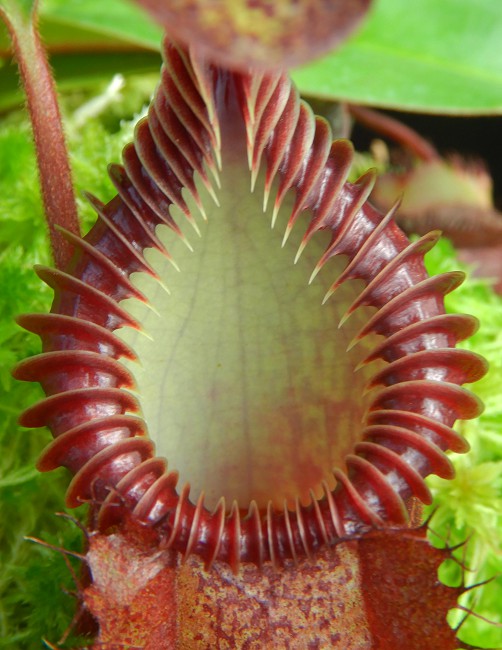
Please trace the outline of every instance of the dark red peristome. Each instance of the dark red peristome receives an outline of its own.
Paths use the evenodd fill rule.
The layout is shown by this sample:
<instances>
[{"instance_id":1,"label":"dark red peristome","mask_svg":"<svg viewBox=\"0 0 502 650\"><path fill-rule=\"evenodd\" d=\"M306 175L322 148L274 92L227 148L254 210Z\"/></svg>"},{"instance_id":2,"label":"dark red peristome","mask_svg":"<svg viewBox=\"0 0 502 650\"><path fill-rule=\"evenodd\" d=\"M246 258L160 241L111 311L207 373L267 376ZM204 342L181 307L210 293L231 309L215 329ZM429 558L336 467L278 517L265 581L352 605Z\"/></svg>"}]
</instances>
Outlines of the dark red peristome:
<instances>
[{"instance_id":1,"label":"dark red peristome","mask_svg":"<svg viewBox=\"0 0 502 650\"><path fill-rule=\"evenodd\" d=\"M67 232L77 251L66 272L40 267L37 272L56 292L51 314L24 315L19 323L42 338L43 353L20 364L14 372L19 379L41 382L47 397L24 413L21 422L28 427L48 425L55 437L38 462L42 472L64 465L74 473L66 500L71 507L88 500L99 504L96 525L104 531L121 520L125 508L146 525L157 528L165 546L185 555L198 554L209 567L215 559L227 562L236 570L241 562L280 564L285 558L299 558L369 526L406 523L404 500L413 495L428 504L431 496L422 478L431 473L450 478L453 470L444 450L466 451L468 443L451 428L457 418L473 418L481 411L477 399L458 385L483 376L485 362L472 353L453 349L456 343L476 330L476 320L469 316L444 314L443 296L463 281L461 272L427 277L422 255L434 245L438 235L432 232L411 245L392 220L392 211L384 217L366 202L374 179L370 173L354 184L346 182L353 154L350 144L343 140L333 142L327 122L313 116L285 75L230 73L211 66L166 43L161 83L145 120L138 125L135 142L124 149L124 166L112 165L109 172L119 194L106 205L91 199L98 214L97 223L83 240ZM316 270L334 255L347 255L348 264L331 289L351 278L362 279L366 286L348 312L364 304L378 308L354 341L373 331L386 337L364 362L383 359L388 365L374 375L370 386L378 386L357 445L346 460L348 474L336 469L337 488L307 506L298 503L295 511L259 511L253 502L245 514L234 505L228 514L223 499L212 513L201 502L191 504L186 487L178 495L176 472L167 472L165 461L156 457L133 393L123 390L133 385L133 378L118 360L136 356L112 331L123 326L139 327L119 302L139 293L128 277L135 271L154 273L142 254L151 246L168 254L154 232L158 224L166 224L182 236L168 209L173 202L191 220L181 189L185 188L199 201L194 175L195 171L211 191L212 181L208 173L219 163L222 144L219 123L225 101L246 125L252 174L262 165L266 171L265 194L270 193L274 180L276 210L289 189L297 191L288 229L309 209L312 213L303 240L304 245L318 230L331 230L332 239Z\"/></svg>"}]
</instances>

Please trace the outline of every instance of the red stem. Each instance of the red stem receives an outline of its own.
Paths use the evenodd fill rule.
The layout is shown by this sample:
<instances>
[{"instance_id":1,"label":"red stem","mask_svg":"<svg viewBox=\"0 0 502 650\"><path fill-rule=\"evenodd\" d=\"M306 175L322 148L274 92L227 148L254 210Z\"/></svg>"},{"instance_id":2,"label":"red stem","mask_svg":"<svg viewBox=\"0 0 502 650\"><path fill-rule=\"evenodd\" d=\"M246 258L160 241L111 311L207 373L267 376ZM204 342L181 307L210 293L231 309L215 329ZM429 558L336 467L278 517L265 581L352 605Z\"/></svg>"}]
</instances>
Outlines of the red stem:
<instances>
[{"instance_id":1,"label":"red stem","mask_svg":"<svg viewBox=\"0 0 502 650\"><path fill-rule=\"evenodd\" d=\"M374 110L365 107L348 104L347 107L349 112L356 121L378 133L389 138L410 151L417 157L425 162L431 162L440 158L439 154L433 146L414 130L394 118Z\"/></svg>"},{"instance_id":2,"label":"red stem","mask_svg":"<svg viewBox=\"0 0 502 650\"><path fill-rule=\"evenodd\" d=\"M15 55L19 66L21 78L26 92L28 108L32 124L37 155L42 195L55 265L60 269L66 266L74 249L61 235L56 226L60 226L78 235L80 230L71 173L54 82L46 54L39 37L35 19L36 5L26 17L15 3L7 2L7 9L0 8L0 16L4 18L11 36Z\"/></svg>"}]
</instances>

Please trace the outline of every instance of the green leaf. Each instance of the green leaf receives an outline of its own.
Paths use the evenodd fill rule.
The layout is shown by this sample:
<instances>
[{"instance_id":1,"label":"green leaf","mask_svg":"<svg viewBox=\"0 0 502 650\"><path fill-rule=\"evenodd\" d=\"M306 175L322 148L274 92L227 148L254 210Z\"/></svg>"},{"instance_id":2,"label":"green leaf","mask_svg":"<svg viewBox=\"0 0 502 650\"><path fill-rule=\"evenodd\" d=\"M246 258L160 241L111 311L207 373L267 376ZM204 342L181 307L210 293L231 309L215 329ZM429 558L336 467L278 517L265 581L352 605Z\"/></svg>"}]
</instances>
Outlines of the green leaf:
<instances>
[{"instance_id":1,"label":"green leaf","mask_svg":"<svg viewBox=\"0 0 502 650\"><path fill-rule=\"evenodd\" d=\"M140 47L151 49L159 49L162 30L151 21L144 12L131 2L126 2L122 0L109 0L105 3L100 0L88 0L77 2L69 2L65 0L44 0L41 13L44 22L59 26L62 33L69 27L85 28L97 34L101 34L105 40L110 37Z\"/></svg>"},{"instance_id":2,"label":"green leaf","mask_svg":"<svg viewBox=\"0 0 502 650\"><path fill-rule=\"evenodd\" d=\"M66 0L43 0L40 9L40 29L43 42L51 50L75 51L100 49L105 50L131 48L159 49L162 30L151 21L146 14L131 3L120 0L107 0L106 4L98 0L82 0L70 2ZM0 30L0 53L6 53L9 48L9 42L5 30ZM1 0L0 7L4 4L11 5L14 0ZM23 5L32 4L32 0L22 0Z\"/></svg>"},{"instance_id":3,"label":"green leaf","mask_svg":"<svg viewBox=\"0 0 502 650\"><path fill-rule=\"evenodd\" d=\"M356 36L334 53L316 62L295 71L293 77L303 93L313 96L415 111L457 114L481 114L502 113L502 23L499 0L443 0L415 0L411 4L399 0L376 0L373 12ZM162 31L139 8L124 0L109 0L106 5L99 0L83 0L71 2L64 0L45 0L40 8L42 38L51 51L119 50L142 48L158 50ZM0 24L0 53L7 53L8 39Z\"/></svg>"},{"instance_id":4,"label":"green leaf","mask_svg":"<svg viewBox=\"0 0 502 650\"><path fill-rule=\"evenodd\" d=\"M23 20L28 21L33 13L36 9L39 0L0 0L0 16L5 15L13 20L17 17L22 17Z\"/></svg>"},{"instance_id":5,"label":"green leaf","mask_svg":"<svg viewBox=\"0 0 502 650\"><path fill-rule=\"evenodd\" d=\"M373 13L358 34L335 53L315 63L297 70L292 76L303 93L319 97L414 111L460 114L502 113L502 14L499 0L414 0L410 3L399 0L381 0L376 2Z\"/></svg>"}]
</instances>

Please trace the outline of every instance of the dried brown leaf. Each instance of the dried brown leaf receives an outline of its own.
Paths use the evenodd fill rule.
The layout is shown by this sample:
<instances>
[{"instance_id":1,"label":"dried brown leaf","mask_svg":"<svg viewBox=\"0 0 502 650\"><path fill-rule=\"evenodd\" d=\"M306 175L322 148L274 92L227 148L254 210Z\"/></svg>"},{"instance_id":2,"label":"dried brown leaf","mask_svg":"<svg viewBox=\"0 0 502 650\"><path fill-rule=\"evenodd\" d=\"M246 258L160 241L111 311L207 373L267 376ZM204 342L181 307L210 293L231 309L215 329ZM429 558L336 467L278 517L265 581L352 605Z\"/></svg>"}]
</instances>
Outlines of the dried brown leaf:
<instances>
[{"instance_id":1,"label":"dried brown leaf","mask_svg":"<svg viewBox=\"0 0 502 650\"><path fill-rule=\"evenodd\" d=\"M214 648L271 648L351 650L394 650L401 647L410 650L455 650L459 644L446 620L447 611L455 606L462 589L448 587L439 582L437 572L439 565L450 556L449 550L433 548L426 539L426 528L398 529L373 531L359 540L347 541L330 550L321 551L313 561L306 561L277 570L267 565L261 570L248 564L235 576L226 565L215 565L209 573L204 571L197 559L191 558L183 565L168 551L160 552L149 546L142 547L122 534L91 537L88 559L94 582L84 591L84 602L99 621L100 633L95 647L101 650L123 647L151 650Z\"/></svg>"}]
</instances>

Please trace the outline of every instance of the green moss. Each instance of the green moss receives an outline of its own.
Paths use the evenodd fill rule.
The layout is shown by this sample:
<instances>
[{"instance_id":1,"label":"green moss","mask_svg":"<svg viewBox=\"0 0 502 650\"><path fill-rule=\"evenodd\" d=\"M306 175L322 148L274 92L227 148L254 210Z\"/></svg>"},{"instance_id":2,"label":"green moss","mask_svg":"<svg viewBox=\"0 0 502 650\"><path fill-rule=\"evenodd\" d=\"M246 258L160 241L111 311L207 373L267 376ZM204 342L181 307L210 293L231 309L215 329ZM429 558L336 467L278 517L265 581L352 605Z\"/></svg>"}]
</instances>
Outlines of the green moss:
<instances>
[{"instance_id":1,"label":"green moss","mask_svg":"<svg viewBox=\"0 0 502 650\"><path fill-rule=\"evenodd\" d=\"M68 483L68 475L63 469L43 476L35 468L36 460L52 436L45 430L23 430L17 423L18 414L43 397L38 385L15 382L9 373L15 363L40 351L39 340L21 329L15 322L15 317L25 312L48 312L53 293L33 272L34 263L51 264L39 190L34 152L27 115L19 112L0 121L0 357L0 513L0 647L12 650L40 650L43 637L54 643L60 638L75 613L75 600L64 592L74 592L76 587L62 553L25 540L25 536L33 536L57 547L72 550L82 550L82 534L76 525L61 521L54 513L62 510L64 492ZM74 124L67 105L74 104L74 97L63 100L63 110L68 114L66 125L77 196L87 187L105 201L114 195L113 187L106 174L107 163L119 160L122 147L132 136L133 124L123 120L119 128L104 125L98 113L79 128ZM148 95L132 84L126 88L128 105L143 106ZM95 219L95 213L78 197L84 231ZM75 647L75 636L71 635L63 647ZM83 508L71 515L85 517ZM116 108L117 120L121 112ZM78 561L75 568L79 574Z\"/></svg>"},{"instance_id":2,"label":"green moss","mask_svg":"<svg viewBox=\"0 0 502 650\"><path fill-rule=\"evenodd\" d=\"M444 543L453 546L466 542L456 552L456 556L465 569L459 564L449 563L442 568L440 576L447 584L458 585L463 580L467 587L500 575L502 571L502 403L500 396L502 381L502 298L493 292L488 281L474 278L468 274L468 279L461 287L446 298L447 311L473 314L480 320L480 328L473 337L462 343L462 347L477 352L490 361L488 374L470 388L484 401L485 409L479 418L459 423L459 430L469 441L472 450L466 455L451 454L451 459L456 469L456 476L451 482L432 476L428 481L434 496L434 504L426 511L427 517L433 513L431 527ZM492 621L499 621L502 598L502 580L498 578L467 593L461 600L461 605ZM462 626L461 639L480 647L500 647L502 643L502 630L471 614ZM432 273L440 273L461 267L449 242L443 239L427 256L428 270ZM466 615L465 611L457 610L451 613L450 622L457 626Z\"/></svg>"}]
</instances>

